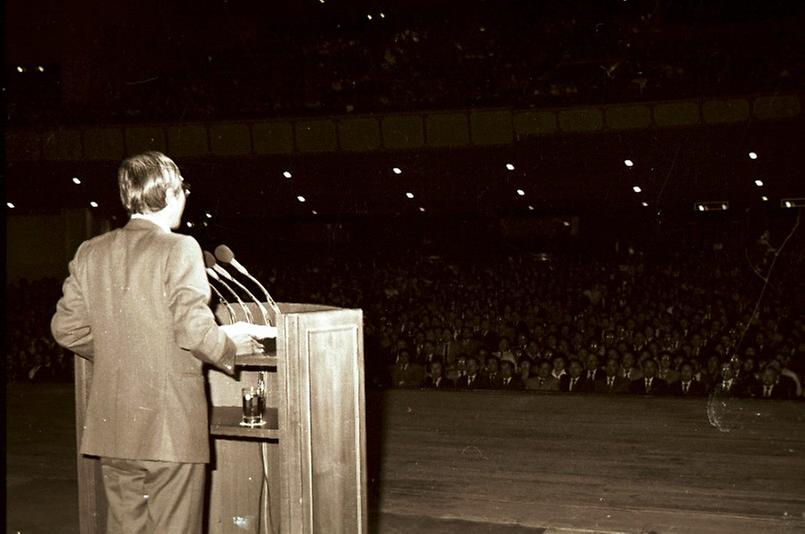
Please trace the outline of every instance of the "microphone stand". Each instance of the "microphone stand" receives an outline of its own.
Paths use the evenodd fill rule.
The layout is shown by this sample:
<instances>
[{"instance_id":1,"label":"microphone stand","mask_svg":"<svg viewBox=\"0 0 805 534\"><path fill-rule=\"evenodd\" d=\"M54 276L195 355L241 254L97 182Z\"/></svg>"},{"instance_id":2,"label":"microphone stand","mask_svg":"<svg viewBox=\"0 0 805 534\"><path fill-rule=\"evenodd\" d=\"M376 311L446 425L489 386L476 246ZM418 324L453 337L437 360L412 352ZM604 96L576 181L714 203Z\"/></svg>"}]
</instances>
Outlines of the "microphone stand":
<instances>
[{"instance_id":1,"label":"microphone stand","mask_svg":"<svg viewBox=\"0 0 805 534\"><path fill-rule=\"evenodd\" d=\"M210 283L209 285L212 290L217 296L220 302L224 305L227 310L229 315L230 321L232 323L236 322L236 316L229 302L225 299L221 293L214 285Z\"/></svg>"},{"instance_id":2,"label":"microphone stand","mask_svg":"<svg viewBox=\"0 0 805 534\"><path fill-rule=\"evenodd\" d=\"M213 269L207 268L206 270L209 276L216 280L232 294L235 298L240 306L243 310L246 318L246 322L254 324L254 320L251 313L246 305L232 288L221 279Z\"/></svg>"}]
</instances>

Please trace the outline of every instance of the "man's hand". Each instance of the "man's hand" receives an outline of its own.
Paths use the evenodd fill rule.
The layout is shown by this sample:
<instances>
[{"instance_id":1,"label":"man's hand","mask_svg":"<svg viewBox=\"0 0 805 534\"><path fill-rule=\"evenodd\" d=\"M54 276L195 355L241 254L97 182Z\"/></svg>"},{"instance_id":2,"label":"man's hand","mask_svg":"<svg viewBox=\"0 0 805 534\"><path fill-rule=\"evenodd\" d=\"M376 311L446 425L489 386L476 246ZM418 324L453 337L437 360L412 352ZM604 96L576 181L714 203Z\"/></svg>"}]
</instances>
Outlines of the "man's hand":
<instances>
[{"instance_id":1,"label":"man's hand","mask_svg":"<svg viewBox=\"0 0 805 534\"><path fill-rule=\"evenodd\" d=\"M243 322L239 322L232 324L220 326L231 340L235 343L237 348L236 355L240 356L262 352L262 345L254 336L250 331L253 325Z\"/></svg>"},{"instance_id":2,"label":"man's hand","mask_svg":"<svg viewBox=\"0 0 805 534\"><path fill-rule=\"evenodd\" d=\"M248 334L238 334L234 336L230 336L236 345L236 355L239 356L253 354L262 352L262 344L250 335Z\"/></svg>"}]
</instances>

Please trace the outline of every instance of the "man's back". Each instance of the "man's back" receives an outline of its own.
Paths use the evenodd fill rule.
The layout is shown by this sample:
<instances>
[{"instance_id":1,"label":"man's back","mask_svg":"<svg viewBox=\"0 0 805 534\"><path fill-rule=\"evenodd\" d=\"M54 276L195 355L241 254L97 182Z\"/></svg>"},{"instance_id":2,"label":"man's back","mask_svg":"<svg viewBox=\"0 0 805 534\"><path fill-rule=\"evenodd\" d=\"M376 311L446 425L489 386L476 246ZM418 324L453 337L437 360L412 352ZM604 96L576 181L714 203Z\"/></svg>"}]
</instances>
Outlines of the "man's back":
<instances>
[{"instance_id":1,"label":"man's back","mask_svg":"<svg viewBox=\"0 0 805 534\"><path fill-rule=\"evenodd\" d=\"M77 252L52 324L53 335L60 343L80 354L93 359L93 376L85 430L81 446L81 453L119 458L161 460L177 462L208 462L207 406L200 357L213 364L233 348L224 333L216 327L212 313L206 305L209 295L200 248L192 238L166 232L150 221L132 219L125 228L113 231L84 243Z\"/></svg>"}]
</instances>

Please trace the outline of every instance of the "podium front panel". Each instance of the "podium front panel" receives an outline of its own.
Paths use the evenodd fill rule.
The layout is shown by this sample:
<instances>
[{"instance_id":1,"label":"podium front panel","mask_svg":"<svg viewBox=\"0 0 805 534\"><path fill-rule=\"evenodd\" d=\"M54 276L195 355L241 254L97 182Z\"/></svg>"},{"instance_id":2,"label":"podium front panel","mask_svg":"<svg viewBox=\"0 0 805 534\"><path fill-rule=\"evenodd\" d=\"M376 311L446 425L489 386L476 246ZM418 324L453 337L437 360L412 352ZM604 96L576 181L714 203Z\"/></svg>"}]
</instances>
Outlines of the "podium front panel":
<instances>
[{"instance_id":1,"label":"podium front panel","mask_svg":"<svg viewBox=\"0 0 805 534\"><path fill-rule=\"evenodd\" d=\"M296 457L287 464L289 481L296 481L297 487L288 488L291 494L291 521L302 526L297 532L314 533L366 533L367 512L366 507L365 434L363 379L363 347L362 314L361 310L337 310L286 315L285 329L290 397L298 401L289 403L289 432L298 452Z\"/></svg>"}]
</instances>

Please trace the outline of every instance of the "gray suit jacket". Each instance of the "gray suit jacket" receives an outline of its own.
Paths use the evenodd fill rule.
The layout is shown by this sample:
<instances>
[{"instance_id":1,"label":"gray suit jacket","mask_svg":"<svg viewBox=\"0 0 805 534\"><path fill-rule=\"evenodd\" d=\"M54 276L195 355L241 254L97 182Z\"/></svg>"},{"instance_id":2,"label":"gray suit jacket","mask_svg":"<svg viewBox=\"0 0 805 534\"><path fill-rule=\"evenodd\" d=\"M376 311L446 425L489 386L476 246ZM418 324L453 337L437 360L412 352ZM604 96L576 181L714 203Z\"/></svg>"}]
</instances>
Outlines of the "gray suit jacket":
<instances>
[{"instance_id":1,"label":"gray suit jacket","mask_svg":"<svg viewBox=\"0 0 805 534\"><path fill-rule=\"evenodd\" d=\"M236 346L218 326L207 304L210 297L200 246L192 237L166 232L150 221L133 218L125 227L83 242L69 266L69 275L63 286L63 294L51 323L52 334L59 344L93 362L93 375L80 451L84 454L129 459L200 463L209 462L208 412L202 366L205 361L232 374Z\"/></svg>"}]
</instances>

